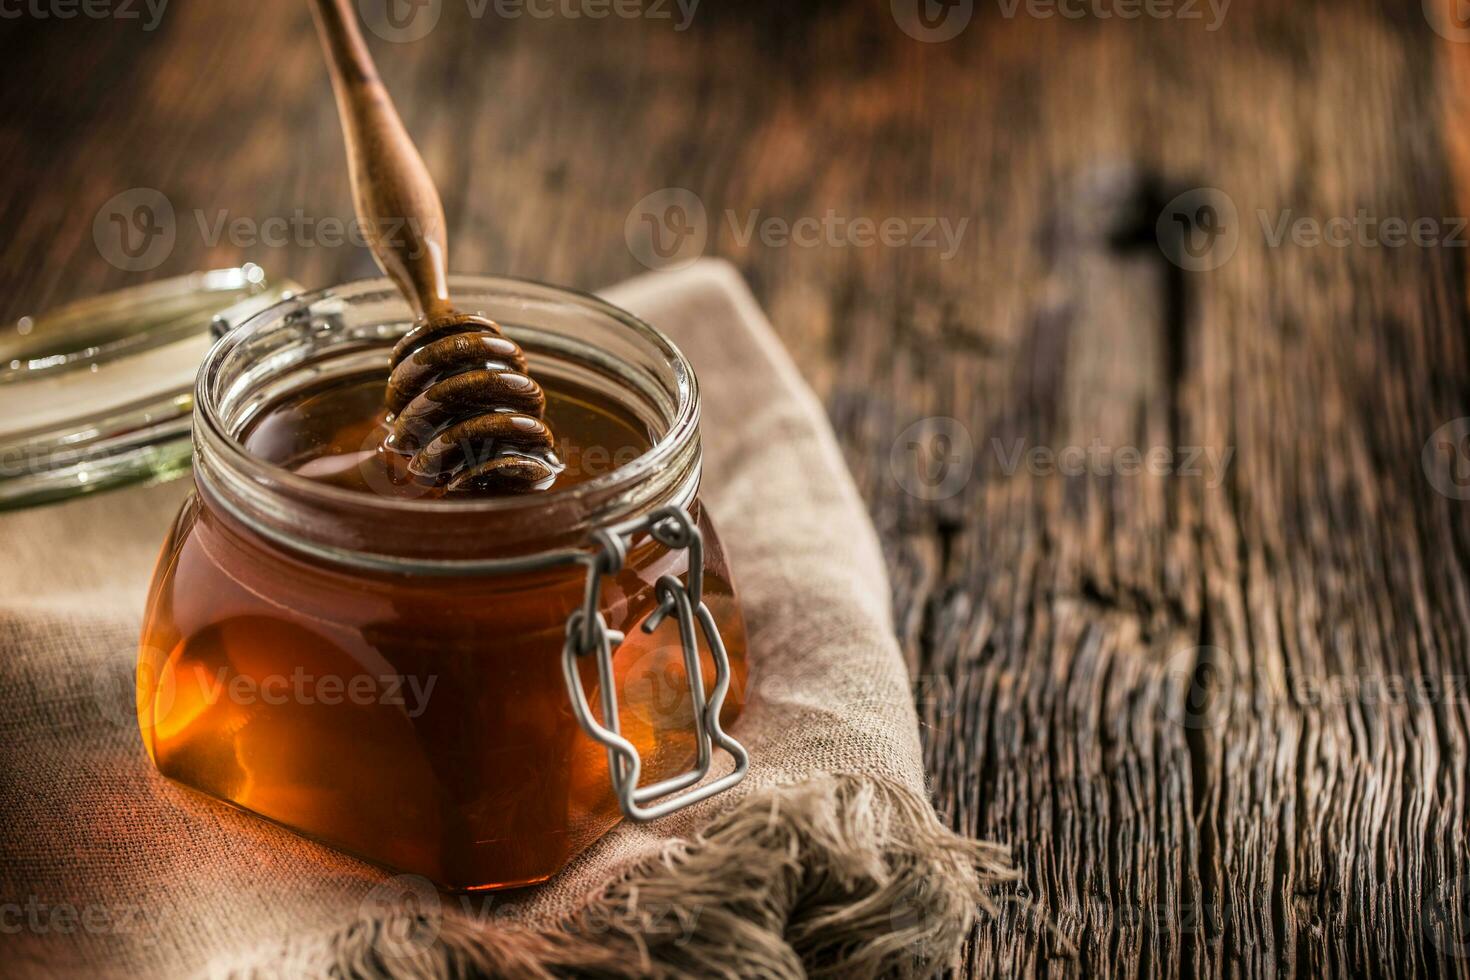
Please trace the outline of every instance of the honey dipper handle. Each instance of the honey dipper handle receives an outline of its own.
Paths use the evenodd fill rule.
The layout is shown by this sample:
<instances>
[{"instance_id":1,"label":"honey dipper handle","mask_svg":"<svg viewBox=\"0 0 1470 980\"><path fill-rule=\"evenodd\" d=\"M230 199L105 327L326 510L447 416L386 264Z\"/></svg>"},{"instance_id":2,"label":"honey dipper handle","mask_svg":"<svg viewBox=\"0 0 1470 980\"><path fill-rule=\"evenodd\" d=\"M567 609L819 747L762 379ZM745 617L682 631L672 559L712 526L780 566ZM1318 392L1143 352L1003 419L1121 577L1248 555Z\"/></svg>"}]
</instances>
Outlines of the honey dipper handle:
<instances>
[{"instance_id":1,"label":"honey dipper handle","mask_svg":"<svg viewBox=\"0 0 1470 980\"><path fill-rule=\"evenodd\" d=\"M443 205L428 170L404 126L379 75L356 22L352 0L310 0L318 32L328 63L343 131L356 210L365 237L379 266L396 284L421 316L434 317L451 312L447 279L447 235Z\"/></svg>"}]
</instances>

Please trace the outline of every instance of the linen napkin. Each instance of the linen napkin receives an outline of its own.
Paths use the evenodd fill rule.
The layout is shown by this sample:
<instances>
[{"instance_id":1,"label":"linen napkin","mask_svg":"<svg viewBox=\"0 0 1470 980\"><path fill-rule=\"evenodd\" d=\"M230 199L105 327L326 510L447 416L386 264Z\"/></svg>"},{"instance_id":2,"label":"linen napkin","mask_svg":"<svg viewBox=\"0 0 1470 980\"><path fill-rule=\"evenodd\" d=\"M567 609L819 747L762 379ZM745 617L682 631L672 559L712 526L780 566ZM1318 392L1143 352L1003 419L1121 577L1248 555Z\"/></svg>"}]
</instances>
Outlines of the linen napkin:
<instances>
[{"instance_id":1,"label":"linen napkin","mask_svg":"<svg viewBox=\"0 0 1470 980\"><path fill-rule=\"evenodd\" d=\"M134 651L152 562L191 480L109 493L0 517L0 750L0 956L17 975L503 976L853 976L926 973L950 963L995 885L1012 877L1002 848L959 838L940 825L928 801L909 683L889 618L890 595L878 542L824 415L733 266L708 259L683 270L643 276L605 294L669 334L691 358L703 389L704 499L723 535L748 624L751 671L747 708L732 731L751 752L750 774L736 789L649 825L621 824L544 886L468 897L439 894L421 878L393 876L162 779L145 756L134 717Z\"/></svg>"}]
</instances>

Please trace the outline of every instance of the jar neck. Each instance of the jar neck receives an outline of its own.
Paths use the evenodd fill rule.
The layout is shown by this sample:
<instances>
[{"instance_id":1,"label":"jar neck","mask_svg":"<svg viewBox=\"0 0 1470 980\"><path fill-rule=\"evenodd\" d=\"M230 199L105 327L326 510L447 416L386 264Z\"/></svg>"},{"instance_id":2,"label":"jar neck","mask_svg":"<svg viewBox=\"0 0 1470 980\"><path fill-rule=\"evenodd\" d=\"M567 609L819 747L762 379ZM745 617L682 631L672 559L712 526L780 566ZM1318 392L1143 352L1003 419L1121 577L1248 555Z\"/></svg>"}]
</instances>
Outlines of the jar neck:
<instances>
[{"instance_id":1,"label":"jar neck","mask_svg":"<svg viewBox=\"0 0 1470 980\"><path fill-rule=\"evenodd\" d=\"M227 515L235 525L274 544L314 560L375 571L439 575L469 575L496 572L529 557L585 547L593 533L633 522L664 506L676 506L693 511L702 468L697 438L685 460L656 479L591 494L546 494L550 499L510 510L468 511L428 505L405 512L384 505L394 502L359 492L357 500L325 499L267 479L260 480L229 466L219 455L203 447L195 448L195 487L207 505Z\"/></svg>"},{"instance_id":2,"label":"jar neck","mask_svg":"<svg viewBox=\"0 0 1470 980\"><path fill-rule=\"evenodd\" d=\"M486 313L499 320L526 351L534 370L602 384L648 424L654 445L638 458L586 483L538 494L461 500L389 497L314 481L248 453L240 439L264 401L291 390L294 377L314 378L385 361L393 343L413 321L405 306L401 318L384 324L383 303L392 311L396 295L384 281L376 280L307 295L261 314L222 339L206 358L197 384L194 429L196 486L206 504L228 516L237 525L277 545L323 562L388 572L453 575L489 573L532 556L585 547L592 533L632 523L663 506L693 507L702 466L697 383L683 355L657 331L597 299L536 284L466 278L456 283L456 296L480 296ZM538 323L518 326L496 307L497 301L514 310L535 308Z\"/></svg>"}]
</instances>

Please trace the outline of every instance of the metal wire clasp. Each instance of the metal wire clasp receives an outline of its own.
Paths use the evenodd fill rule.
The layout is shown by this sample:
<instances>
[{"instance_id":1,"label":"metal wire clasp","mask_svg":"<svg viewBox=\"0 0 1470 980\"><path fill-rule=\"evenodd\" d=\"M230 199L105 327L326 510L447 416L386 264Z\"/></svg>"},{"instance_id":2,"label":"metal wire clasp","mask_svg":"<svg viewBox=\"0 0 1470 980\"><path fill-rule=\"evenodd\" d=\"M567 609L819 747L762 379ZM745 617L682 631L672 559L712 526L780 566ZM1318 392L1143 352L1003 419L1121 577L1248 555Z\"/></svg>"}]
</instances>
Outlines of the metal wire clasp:
<instances>
[{"instance_id":1,"label":"metal wire clasp","mask_svg":"<svg viewBox=\"0 0 1470 980\"><path fill-rule=\"evenodd\" d=\"M657 819L728 789L740 781L749 769L748 753L742 745L723 731L719 717L732 680L728 656L717 626L702 598L703 546L702 533L685 510L672 506L654 511L635 524L593 534L595 549L585 555L588 572L583 605L568 617L563 655L563 671L574 713L586 734L606 747L612 784L625 817L640 822ZM696 766L686 773L640 788L641 759L635 746L621 735L616 685L612 661L613 649L624 641L624 633L609 629L599 609L602 576L620 572L633 537L646 532L666 548L689 551L687 586L671 574L660 577L654 589L660 604L641 627L650 634L671 614L676 617L694 714L697 755ZM594 717L577 666L580 656L595 655L600 683L603 724ZM732 772L690 792L679 792L700 783L710 773L714 745L726 750L736 762ZM695 623L703 633L716 669L715 686L706 700Z\"/></svg>"}]
</instances>

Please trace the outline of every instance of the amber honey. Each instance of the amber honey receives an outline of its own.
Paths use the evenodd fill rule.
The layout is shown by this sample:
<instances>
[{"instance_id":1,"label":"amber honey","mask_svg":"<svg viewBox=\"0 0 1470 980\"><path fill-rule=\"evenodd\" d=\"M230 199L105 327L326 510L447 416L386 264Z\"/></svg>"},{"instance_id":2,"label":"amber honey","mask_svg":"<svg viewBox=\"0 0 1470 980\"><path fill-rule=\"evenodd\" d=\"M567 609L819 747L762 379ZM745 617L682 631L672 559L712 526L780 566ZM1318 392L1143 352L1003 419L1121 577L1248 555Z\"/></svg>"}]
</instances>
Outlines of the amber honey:
<instances>
[{"instance_id":1,"label":"amber honey","mask_svg":"<svg viewBox=\"0 0 1470 980\"><path fill-rule=\"evenodd\" d=\"M265 537L203 478L198 493L182 508L159 561L143 633L139 669L139 715L146 748L164 775L368 860L458 889L498 888L543 881L620 819L604 751L578 727L560 670L567 618L581 601L586 571L576 566L507 575L360 567ZM415 484L398 457L381 451L383 375L365 372L308 386L260 410L238 437L250 456L317 483L361 496L367 510L383 501L382 530L413 537L415 516L390 506L405 499L452 506L442 490ZM686 770L695 758L692 710L675 621L666 619L651 636L638 628L656 608L654 584L661 575L687 573L687 554L646 539L635 543L621 571L602 580L601 607L610 627L628 636L614 656L622 732L643 755L645 784ZM569 380L548 379L546 417L565 468L549 493L563 495L647 453L656 435L616 397ZM686 504L705 535L704 594L729 651L734 679L724 718L738 714L746 675L744 629L719 540L697 501ZM466 516L456 555L497 546L485 523ZM348 545L370 548L377 539L370 520L341 532ZM584 662L581 674L593 704L598 702L596 669ZM706 690L713 686L714 666L704 650Z\"/></svg>"},{"instance_id":2,"label":"amber honey","mask_svg":"<svg viewBox=\"0 0 1470 980\"><path fill-rule=\"evenodd\" d=\"M381 450L389 431L389 418L382 406L385 379L375 372L319 385L265 411L245 434L245 446L252 454L313 479L349 489L389 496L431 499L450 495L466 497L475 491L450 491L441 486L420 482L410 474L406 455ZM651 447L650 434L640 421L612 400L576 383L564 381L548 392L544 419L557 437L556 453L562 467L548 491L565 489L593 479L637 458Z\"/></svg>"}]
</instances>

